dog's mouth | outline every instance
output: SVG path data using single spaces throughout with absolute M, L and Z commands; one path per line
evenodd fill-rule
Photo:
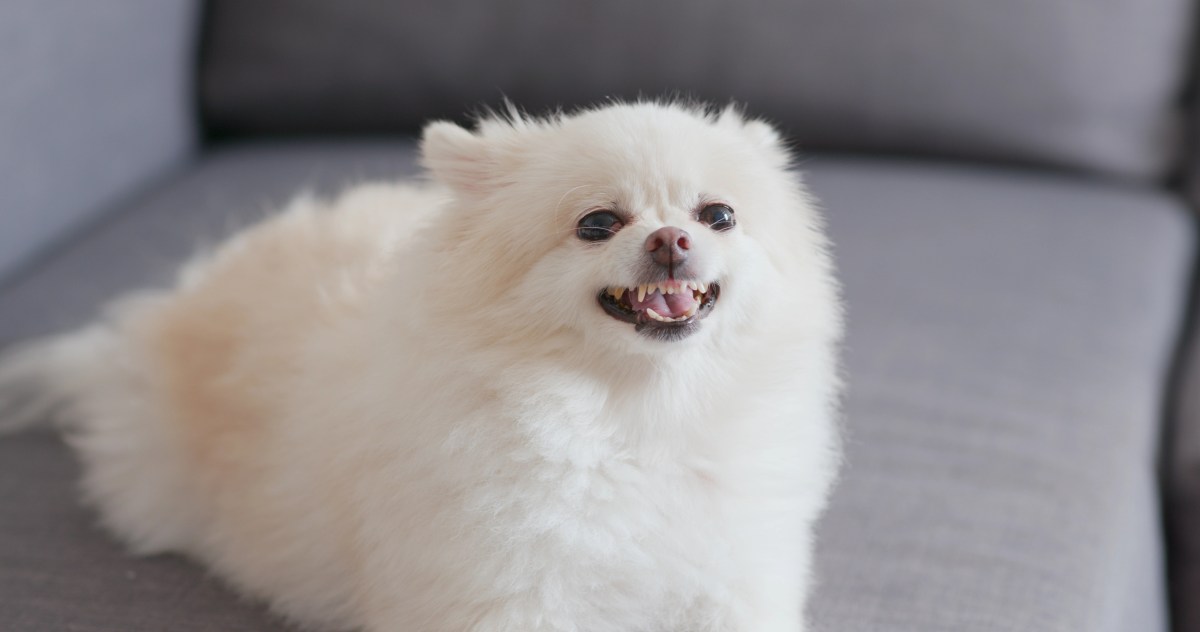
M 635 325 L 635 330 L 644 335 L 666 341 L 679 340 L 696 331 L 700 321 L 708 315 L 716 304 L 720 291 L 719 283 L 712 282 L 668 280 L 663 282 L 645 284 L 630 288 L 624 287 L 609 287 L 600 292 L 598 301 L 604 311 L 617 320 Z

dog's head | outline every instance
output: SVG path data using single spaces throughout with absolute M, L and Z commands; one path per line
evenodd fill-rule
M 433 235 L 442 258 L 437 296 L 442 317 L 477 316 L 476 328 L 489 328 L 495 337 L 568 334 L 570 340 L 636 353 L 656 353 L 754 327 L 756 319 L 798 306 L 795 294 L 821 281 L 810 276 L 825 273 L 823 242 L 816 219 L 775 130 L 730 108 L 720 113 L 668 104 L 616 104 L 550 119 L 530 119 L 514 114 L 484 119 L 473 132 L 444 121 L 426 127 L 422 145 L 425 165 L 455 196 Z

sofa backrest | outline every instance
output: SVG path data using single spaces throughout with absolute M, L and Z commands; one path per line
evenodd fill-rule
M 1174 160 L 1178 134 L 1178 98 L 1188 45 L 1190 0 L 579 0 L 458 0 L 407 2 L 379 0 L 211 0 L 201 76 L 203 111 L 210 130 L 222 135 L 411 132 L 429 117 L 455 117 L 482 104 L 495 104 L 505 95 L 530 111 L 589 103 L 606 98 L 679 93 L 720 102 L 735 99 L 784 126 L 803 148 L 918 153 L 1058 166 L 1138 178 L 1160 177 Z

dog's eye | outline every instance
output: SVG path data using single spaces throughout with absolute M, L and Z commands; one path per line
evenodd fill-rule
M 733 228 L 736 224 L 733 209 L 727 205 L 723 204 L 712 204 L 702 208 L 698 215 L 698 220 L 707 225 L 715 231 L 725 231 Z
M 588 214 L 579 221 L 576 231 L 578 237 L 585 241 L 603 241 L 612 237 L 623 225 L 621 220 L 614 212 L 601 210 Z

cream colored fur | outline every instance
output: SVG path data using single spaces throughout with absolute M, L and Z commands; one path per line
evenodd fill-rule
M 618 104 L 544 121 L 513 115 L 484 119 L 475 132 L 438 122 L 426 128 L 422 152 L 435 184 L 376 184 L 351 189 L 333 201 L 303 198 L 187 266 L 174 289 L 122 299 L 101 323 L 15 353 L 0 368 L 0 418 L 15 426 L 58 406 L 69 439 L 84 464 L 83 489 L 109 529 L 138 552 L 184 552 L 288 618 L 314 629 L 383 632 L 800 632 L 810 579 L 813 525 L 826 501 L 839 459 L 835 419 L 840 308 L 820 221 L 773 129 L 730 110 L 715 114 L 671 104 Z M 691 232 L 696 266 L 722 285 L 720 300 L 695 335 L 673 343 L 651 340 L 601 311 L 595 297 L 607 285 L 632 285 L 647 234 L 669 223 Z M 608 242 L 587 245 L 573 231 L 583 211 L 616 205 L 637 218 Z M 726 200 L 740 223 L 730 233 L 714 233 L 690 215 L 705 196 Z M 37 383 L 43 395 L 16 405 L 18 386 Z

